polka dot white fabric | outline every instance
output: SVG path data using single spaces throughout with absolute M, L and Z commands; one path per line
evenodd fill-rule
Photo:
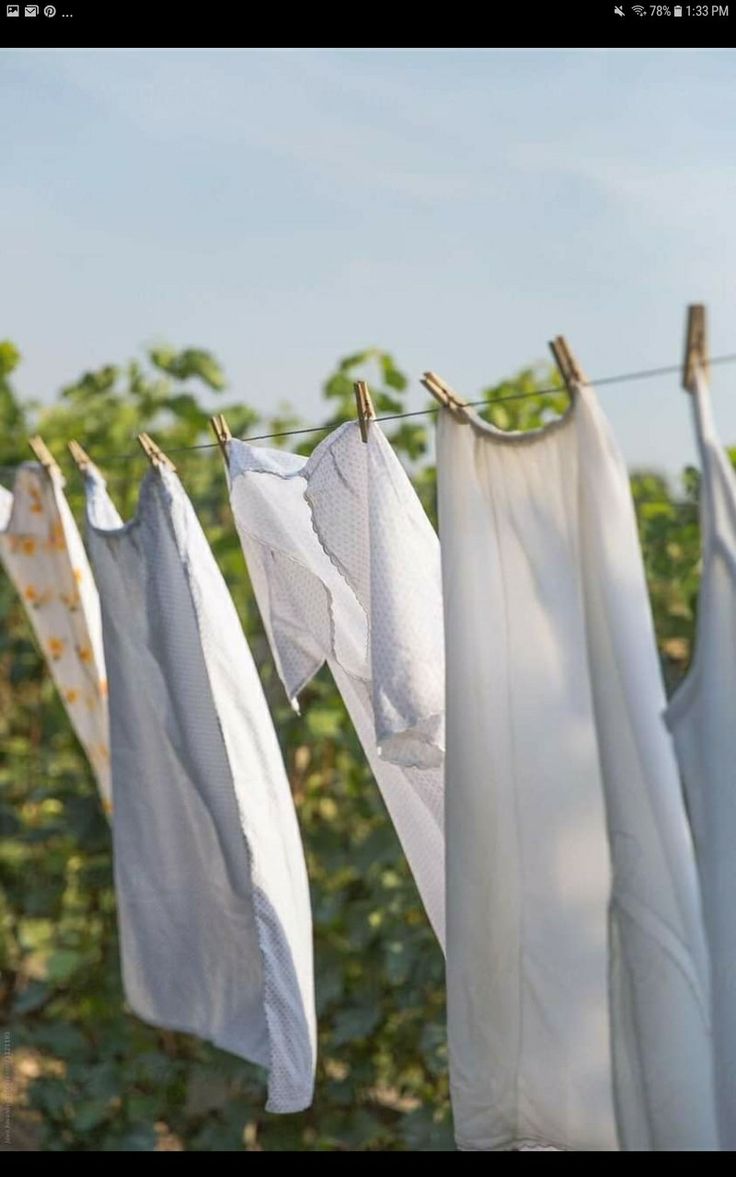
M 664 699 L 627 472 L 591 389 L 578 389 L 566 417 L 534 433 L 504 433 L 472 414 L 466 423 L 441 410 L 438 437 L 438 476 L 447 662 L 447 963 L 450 1078 L 457 1142 L 465 1150 L 509 1149 L 541 1144 L 567 1150 L 690 1150 L 715 1148 L 707 968 L 695 864 L 673 753 L 661 716 Z
M 19 466 L 12 493 L 0 486 L 0 560 L 20 596 L 74 730 L 93 768 L 105 812 L 110 813 L 112 808 L 108 727 L 107 686 L 102 641 L 99 598 L 82 541 L 64 494 L 64 480 L 58 469 L 45 470 L 40 464 L 29 462 Z
M 326 660 L 345 702 L 395 826 L 435 932 L 444 945 L 444 669 L 440 564 L 438 540 L 398 459 L 377 424 L 370 427 L 367 445 L 361 441 L 358 424 L 352 421 L 333 431 L 308 458 L 233 441 L 229 443 L 230 494 L 234 516 L 278 670 L 294 707 L 300 691 Z
M 283 762 L 261 684 L 231 598 L 190 503 L 173 471 L 151 471 L 143 481 L 136 516 L 123 526 L 97 471 L 87 476 L 88 536 L 101 595 L 104 641 L 109 673 L 112 771 L 115 795 L 114 858 L 125 993 L 134 1013 L 152 1024 L 189 1032 L 269 1069 L 267 1111 L 297 1112 L 311 1104 L 316 1048 L 309 889 L 299 830 Z
M 702 466 L 700 513 L 703 552 L 694 657 L 688 675 L 671 700 L 665 716 L 672 731 L 685 784 L 703 893 L 704 909 L 711 956 L 713 1034 L 721 1148 L 736 1151 L 736 794 L 734 775 L 736 760 L 736 475 L 715 431 L 707 382 L 699 372 L 692 400 L 696 435 Z

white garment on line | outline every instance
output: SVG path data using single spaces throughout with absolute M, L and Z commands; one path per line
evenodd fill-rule
M 232 600 L 187 495 L 172 470 L 151 470 L 143 480 L 136 517 L 123 526 L 98 472 L 90 470 L 86 479 L 89 544 L 100 591 L 110 694 L 112 776 L 115 794 L 114 859 L 125 995 L 135 1013 L 149 1023 L 194 1034 L 269 1069 L 268 1111 L 293 1112 L 307 1108 L 312 1099 L 316 1036 L 313 992 L 311 915 L 307 875 L 297 821 L 281 754 L 259 678 Z
M 444 676 L 440 561 L 438 539 L 397 457 L 378 426 L 371 424 L 367 443 L 362 442 L 357 422 L 342 424 L 317 447 L 310 458 L 231 440 L 228 446 L 231 503 L 253 586 L 280 676 L 292 703 L 325 661 L 329 665 L 372 768 L 440 943 L 444 946 L 444 841 L 443 826 Z
M 578 389 L 566 417 L 531 433 L 505 433 L 473 417 L 464 424 L 442 409 L 439 422 L 438 469 L 447 666 L 447 934 L 448 1026 L 451 1088 L 458 1145 L 465 1150 L 507 1149 L 537 1143 L 570 1150 L 710 1149 L 716 1147 L 707 1000 L 708 977 L 695 865 L 672 748 L 660 716 L 664 700 L 627 472 L 592 390 Z
M 696 435 L 702 466 L 700 507 L 703 565 L 698 604 L 694 653 L 690 671 L 674 695 L 665 714 L 673 735 L 684 782 L 701 881 L 706 926 L 711 954 L 712 1010 L 717 1102 L 722 1149 L 736 1151 L 736 473 L 719 441 L 713 421 L 708 387 L 702 373 L 698 372 L 692 400 Z
M 26 462 L 18 468 L 12 493 L 0 486 L 0 560 L 20 596 L 74 730 L 93 768 L 105 812 L 112 812 L 111 792 L 106 677 L 103 652 L 99 598 L 82 540 L 64 494 L 64 479 L 58 469 L 45 470 L 39 463 Z

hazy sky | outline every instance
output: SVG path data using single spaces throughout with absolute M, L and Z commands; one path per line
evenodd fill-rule
M 710 304 L 713 352 L 736 352 L 735 55 L 730 51 L 448 51 L 136 51 L 8 51 L 0 54 L 2 273 L 0 336 L 14 339 L 25 356 L 17 384 L 29 395 L 45 397 L 90 366 L 125 359 L 152 340 L 211 348 L 224 364 L 235 394 L 264 409 L 289 398 L 309 420 L 320 417 L 319 384 L 338 356 L 372 343 L 389 349 L 412 376 L 433 367 L 467 395 L 546 354 L 546 340 L 564 332 L 593 376 L 679 361 L 686 302 L 703 300 Z M 677 468 L 693 455 L 687 398 L 674 378 L 610 387 L 601 394 L 629 461 Z M 735 364 L 716 372 L 717 412 L 724 440 L 736 443 L 736 369 Z

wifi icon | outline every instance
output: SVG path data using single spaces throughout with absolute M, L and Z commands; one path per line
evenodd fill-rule
M 643 18 L 646 14 L 646 8 L 641 5 L 632 5 L 632 11 L 638 16 Z

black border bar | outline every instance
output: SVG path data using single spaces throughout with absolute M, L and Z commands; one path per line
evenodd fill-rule
M 179 5 L 171 2 L 145 3 L 122 0 L 54 0 L 55 16 L 44 16 L 47 4 L 39 0 L 36 17 L 25 16 L 25 3 L 18 4 L 19 16 L 7 17 L 7 0 L 0 0 L 0 45 L 4 48 L 43 49 L 86 48 L 255 48 L 240 44 L 245 30 L 266 39 L 268 9 L 256 9 L 241 3 L 197 4 L 195 0 L 185 0 Z M 674 3 L 653 7 L 670 10 L 673 15 L 653 15 L 650 3 L 639 6 L 647 14 L 638 16 L 632 3 L 607 0 L 549 0 L 548 6 L 534 0 L 527 4 L 507 0 L 488 9 L 485 29 L 497 42 L 487 49 L 539 48 L 678 49 L 730 47 L 732 28 L 736 28 L 736 0 L 721 4 L 682 4 L 682 17 L 674 17 Z M 290 34 L 299 32 L 299 9 L 294 9 L 287 22 Z M 441 47 L 394 46 L 419 52 L 439 52 Z M 349 51 L 346 47 L 310 46 L 299 49 Z M 315 25 L 302 19 L 307 35 L 315 36 Z M 275 33 L 283 35 L 287 12 L 279 12 L 282 20 Z M 363 50 L 375 53 L 392 51 L 386 47 Z M 304 15 L 314 18 L 317 14 L 311 5 Z

